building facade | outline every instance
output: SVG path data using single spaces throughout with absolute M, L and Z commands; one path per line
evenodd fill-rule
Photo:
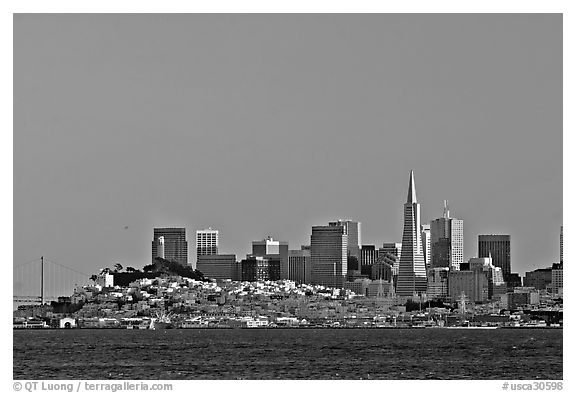
M 431 233 L 430 224 L 421 224 L 421 231 L 423 250 L 424 258 L 427 269 L 431 267 Z
M 443 300 L 448 297 L 448 279 L 449 267 L 440 267 L 438 268 L 432 268 L 428 269 L 427 276 L 427 295 L 429 299 L 438 299 Z
M 280 260 L 280 279 L 289 279 L 288 252 L 289 247 L 288 242 L 275 240 L 275 239 L 269 236 L 262 240 L 252 242 L 252 256 L 258 256 L 270 259 L 276 259 Z
M 450 217 L 447 201 L 445 199 L 444 204 L 444 212 L 443 217 L 431 221 L 430 226 L 431 252 L 431 267 L 448 267 L 452 270 L 459 270 L 459 266 L 463 261 L 463 220 Z
M 345 228 L 345 233 L 348 237 L 348 255 L 351 256 L 356 257 L 359 262 L 361 258 L 361 250 L 362 246 L 361 239 L 361 223 L 356 221 L 350 220 L 339 220 L 337 221 L 329 222 L 329 226 L 341 226 Z
M 545 290 L 552 282 L 552 268 L 550 267 L 548 268 L 542 268 L 527 272 L 523 281 L 524 285 L 528 287 L 532 287 L 538 290 Z
M 213 279 L 222 280 L 230 279 L 231 280 L 237 280 L 238 278 L 236 272 L 236 254 L 213 254 L 211 255 L 200 255 L 197 264 L 197 270 L 203 273 L 204 277 Z
M 448 281 L 448 287 L 449 297 L 454 301 L 458 300 L 463 293 L 469 301 L 479 303 L 487 301 L 489 292 L 489 284 L 486 276 L 481 270 L 461 270 L 459 271 L 453 270 L 449 272 Z
M 288 250 L 288 280 L 291 280 L 297 283 L 310 283 L 311 279 L 311 264 L 310 249 L 302 249 L 300 250 Z
M 507 276 L 511 274 L 511 256 L 510 247 L 511 239 L 510 235 L 500 234 L 490 234 L 488 235 L 478 235 L 478 257 L 491 257 L 494 265 L 501 268 L 507 282 L 508 280 Z
M 205 255 L 214 255 L 218 254 L 219 240 L 219 231 L 211 228 L 200 230 L 196 230 L 196 261 L 198 262 L 200 256 Z
M 415 294 L 421 294 L 426 292 L 427 282 L 426 270 L 423 253 L 422 240 L 420 232 L 420 204 L 417 202 L 413 171 L 411 171 L 407 201 L 404 205 L 404 227 L 401 252 L 396 290 L 397 296 L 412 296 Z
M 280 259 L 276 258 L 267 258 L 259 256 L 247 256 L 241 263 L 241 280 L 250 282 L 261 281 L 276 281 L 280 279 Z
M 186 239 L 186 228 L 154 228 L 153 232 L 152 251 L 152 262 L 159 254 L 160 237 L 163 237 L 163 249 L 164 259 L 177 262 L 183 265 L 188 265 L 188 245 Z
M 311 278 L 313 284 L 322 285 L 335 288 L 342 288 L 346 280 L 348 252 L 348 237 L 343 226 L 316 226 L 312 227 L 312 231 L 310 248 L 311 254 Z

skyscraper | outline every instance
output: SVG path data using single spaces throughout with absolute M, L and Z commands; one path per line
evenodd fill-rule
M 289 266 L 288 265 L 288 249 L 289 247 L 288 242 L 276 240 L 269 236 L 261 241 L 252 241 L 252 256 L 264 257 L 269 259 L 280 260 L 280 279 L 288 279 Z
M 491 234 L 489 235 L 478 235 L 478 257 L 492 257 L 493 265 L 501 268 L 505 279 L 508 283 L 511 270 L 510 235 L 496 234 Z
M 563 263 L 563 226 L 561 226 L 560 237 L 560 263 Z
M 198 262 L 201 255 L 218 255 L 219 239 L 219 231 L 211 228 L 207 229 L 199 230 L 196 231 L 196 262 Z
M 310 250 L 311 254 L 311 267 L 312 283 L 337 288 L 342 288 L 346 280 L 348 251 L 347 249 L 348 237 L 343 226 L 316 226 L 312 227 L 311 244 Z
M 431 267 L 448 267 L 452 270 L 458 270 L 460 265 L 463 261 L 463 221 L 455 218 L 451 218 L 446 199 L 444 202 L 444 212 L 443 217 L 431 221 L 430 228 L 431 250 Z
M 166 260 L 174 261 L 186 266 L 188 262 L 188 250 L 186 238 L 186 228 L 154 228 L 152 246 L 152 261 L 159 256 L 159 252 L 163 250 L 161 246 L 159 251 L 160 238 L 163 237 L 164 241 L 163 253 Z
M 425 264 L 427 268 L 431 267 L 431 239 L 430 224 L 422 224 L 421 227 L 421 231 L 423 251 L 425 262 Z
M 404 226 L 401 253 L 396 291 L 397 295 L 402 296 L 411 296 L 415 293 L 419 294 L 426 292 L 427 284 L 427 278 L 424 257 L 422 250 L 422 240 L 420 232 L 420 205 L 417 201 L 416 194 L 413 171 L 411 171 L 407 201 L 404 205 Z
M 337 220 L 339 221 L 329 222 L 329 226 L 342 226 L 345 228 L 345 232 L 348 236 L 348 255 L 356 257 L 359 262 L 361 258 L 361 253 L 360 251 L 362 246 L 361 239 L 361 223 L 356 221 L 350 220 Z

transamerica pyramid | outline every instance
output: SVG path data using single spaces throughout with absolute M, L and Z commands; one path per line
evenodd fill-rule
M 407 200 L 404 206 L 404 227 L 402 241 L 402 245 L 396 291 L 397 296 L 412 296 L 415 294 L 425 293 L 427 288 L 427 280 L 425 263 L 420 232 L 420 205 L 417 201 L 413 170 L 411 172 Z

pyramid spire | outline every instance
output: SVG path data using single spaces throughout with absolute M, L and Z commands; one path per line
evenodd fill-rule
M 407 203 L 417 203 L 416 193 L 413 170 L 411 170 L 410 175 L 410 180 L 408 194 L 407 199 Z

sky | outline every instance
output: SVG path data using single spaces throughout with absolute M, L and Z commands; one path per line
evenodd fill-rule
M 220 230 L 220 251 L 242 258 L 251 250 L 251 242 L 269 235 L 289 243 L 292 250 L 310 242 L 311 226 L 342 218 L 361 221 L 363 244 L 401 242 L 410 169 L 414 171 L 422 224 L 442 215 L 444 198 L 449 201 L 451 216 L 464 220 L 464 259 L 477 256 L 477 234 L 503 233 L 512 235 L 512 271 L 523 273 L 559 261 L 559 238 L 562 221 L 562 14 L 239 14 L 235 15 L 183 14 L 18 14 L 14 15 L 13 266 L 42 256 L 90 275 L 117 263 L 138 268 L 150 263 L 153 227 L 186 227 L 190 262 L 195 259 L 194 231 L 209 227 Z

